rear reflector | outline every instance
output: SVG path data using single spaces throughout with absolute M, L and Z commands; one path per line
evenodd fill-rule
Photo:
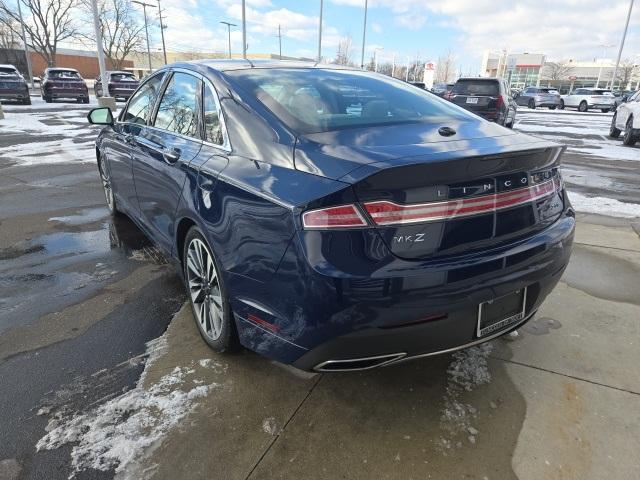
M 553 179 L 540 184 L 500 193 L 469 198 L 465 198 L 440 202 L 408 205 L 401 205 L 388 201 L 365 202 L 365 208 L 377 225 L 403 224 L 444 220 L 491 212 L 524 204 L 543 198 L 555 192 L 557 188 Z
M 271 323 L 253 314 L 248 314 L 247 317 L 248 320 L 269 330 L 275 333 L 279 331 L 280 329 L 278 326 Z
M 367 222 L 362 215 L 354 205 L 343 205 L 341 206 L 332 207 L 305 212 L 302 217 L 303 225 L 305 229 L 324 229 L 367 226 Z

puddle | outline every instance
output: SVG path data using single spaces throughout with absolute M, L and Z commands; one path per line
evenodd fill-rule
M 167 260 L 162 254 L 129 219 L 123 216 L 100 222 L 105 216 L 105 208 L 83 209 L 77 214 L 49 219 L 74 230 L 85 225 L 92 229 L 84 231 L 63 231 L 42 235 L 0 251 L 0 287 L 0 333 L 8 328 L 32 323 L 45 314 L 59 310 L 93 295 L 107 284 L 124 277 L 140 266 L 140 262 L 149 262 L 159 265 L 167 264 Z
M 520 328 L 528 333 L 535 335 L 539 335 L 548 334 L 552 330 L 558 329 L 562 327 L 562 325 L 559 321 L 552 318 L 546 317 L 539 318 L 535 318 L 527 323 Z

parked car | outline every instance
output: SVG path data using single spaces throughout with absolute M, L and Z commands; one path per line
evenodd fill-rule
M 615 109 L 616 102 L 615 97 L 611 91 L 607 89 L 587 88 L 579 88 L 566 95 L 561 96 L 559 108 L 562 109 L 569 107 L 576 108 L 581 112 L 585 112 L 591 109 L 598 109 L 605 113 Z
M 205 342 L 218 351 L 227 351 L 239 343 L 266 356 L 305 370 L 332 371 L 365 369 L 468 347 L 507 333 L 530 319 L 561 277 L 570 256 L 575 220 L 558 168 L 564 147 L 548 141 L 508 131 L 404 82 L 380 75 L 344 67 L 273 61 L 220 60 L 179 63 L 165 67 L 146 78 L 115 120 L 108 108 L 93 109 L 88 115 L 89 123 L 105 125 L 96 141 L 97 162 L 109 211 L 126 213 L 163 249 L 182 274 L 197 326 Z
M 507 127 L 512 128 L 515 121 L 517 107 L 511 95 L 510 90 L 504 81 L 498 78 L 480 78 L 472 77 L 470 78 L 460 78 L 455 84 L 449 96 L 450 101 L 486 119 Z
M 20 72 L 12 65 L 4 64 L 0 64 L 0 101 L 5 100 L 13 100 L 21 103 L 25 105 L 30 105 L 31 103 L 28 84 Z
M 439 96 L 444 98 L 449 99 L 448 97 L 453 89 L 454 83 L 440 83 L 442 84 L 437 84 L 432 88 L 432 92 Z
M 526 106 L 533 109 L 540 107 L 546 107 L 552 110 L 556 109 L 560 105 L 561 97 L 559 92 L 555 88 L 541 87 L 526 87 L 523 91 L 517 94 L 514 98 L 517 105 Z
M 137 79 L 131 72 L 121 71 L 107 71 L 107 76 L 109 80 L 108 87 L 109 96 L 113 97 L 116 99 L 120 98 L 126 101 L 139 85 L 139 81 Z M 100 76 L 95 78 L 94 89 L 95 97 L 101 97 L 103 94 L 102 82 Z
M 80 103 L 89 103 L 89 96 L 87 86 L 79 72 L 75 69 L 71 68 L 48 68 L 44 71 L 41 83 L 41 94 L 44 101 L 49 103 L 56 99 L 73 99 Z
M 618 107 L 612 119 L 609 135 L 613 138 L 618 138 L 623 132 L 623 144 L 630 146 L 635 145 L 640 139 L 640 91 L 638 91 Z

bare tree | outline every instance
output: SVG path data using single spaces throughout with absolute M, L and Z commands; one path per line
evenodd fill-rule
M 435 74 L 435 83 L 450 83 L 455 76 L 456 72 L 456 58 L 452 51 L 448 50 L 445 55 L 442 55 L 438 57 Z
M 43 57 L 48 66 L 55 66 L 58 45 L 65 40 L 77 37 L 78 33 L 77 27 L 73 17 L 73 10 L 77 5 L 77 0 L 17 0 L 22 5 L 22 9 L 25 13 L 25 28 L 29 47 Z M 8 5 L 5 0 L 0 0 L 0 22 L 12 30 L 19 36 L 20 21 L 17 9 Z
M 634 62 L 629 59 L 626 59 L 620 63 L 617 71 L 616 78 L 619 82 L 619 90 L 625 90 L 631 80 L 635 70 L 637 66 Z M 612 89 L 613 87 L 613 81 L 612 83 Z
M 573 68 L 568 62 L 562 61 L 556 62 L 545 62 L 541 70 L 541 77 L 547 80 L 563 80 L 567 78 L 573 70 Z
M 6 25 L 4 23 L 0 23 L 0 49 L 12 49 L 19 48 L 21 44 L 21 38 L 15 33 L 14 29 L 10 28 Z
M 99 0 L 98 4 L 100 28 L 103 41 L 103 50 L 106 56 L 111 59 L 113 68 L 117 70 L 121 70 L 126 57 L 143 45 L 144 24 L 131 4 L 130 0 Z M 93 21 L 91 5 L 88 0 L 82 0 L 83 6 L 87 12 L 89 24 Z M 95 34 L 92 27 L 85 36 L 95 42 Z
M 353 53 L 352 48 L 353 48 L 351 36 L 347 36 L 340 39 L 337 49 L 336 57 L 335 58 L 334 63 L 341 65 L 349 65 L 352 63 L 351 58 Z

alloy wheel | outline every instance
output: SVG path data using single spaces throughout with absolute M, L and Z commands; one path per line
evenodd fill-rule
M 189 244 L 187 249 L 186 268 L 187 284 L 195 315 L 203 333 L 211 340 L 217 340 L 222 333 L 224 314 L 224 309 L 220 284 L 217 271 L 210 251 L 206 244 L 199 238 L 193 238 Z
M 100 167 L 100 174 L 102 182 L 106 200 L 108 206 L 110 211 L 113 212 L 114 210 L 114 200 L 113 193 L 110 181 L 105 172 Z

